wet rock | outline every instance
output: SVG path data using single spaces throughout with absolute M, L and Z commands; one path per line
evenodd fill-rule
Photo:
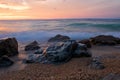
M 109 74 L 102 79 L 103 80 L 120 80 L 120 74 L 115 74 L 111 73 Z
M 6 38 L 8 39 L 4 39 L 0 40 L 0 57 L 4 56 L 5 55 L 9 56 L 13 56 L 18 54 L 18 43 L 16 39 L 14 38 Z
M 105 68 L 104 64 L 98 59 L 100 58 L 94 58 L 89 66 L 91 69 L 100 69 L 100 70 Z
M 88 47 L 86 48 L 91 48 L 92 46 L 91 41 L 88 39 L 83 40 L 80 41 L 78 42 L 84 44 Z
M 67 41 L 60 45 L 56 46 L 57 45 L 51 46 L 50 46 L 47 48 L 45 53 L 48 60 L 48 61 L 55 62 L 64 62 L 68 61 L 73 57 L 91 57 L 91 55 L 87 49 L 87 48 L 84 44 L 80 44 L 73 40 L 68 40 L 70 41 Z
M 97 36 L 93 38 L 91 38 L 91 40 L 92 44 L 97 45 L 113 45 L 120 44 L 120 38 L 117 38 L 113 36 L 107 35 L 109 36 L 105 35 L 99 35 L 101 36 Z
M 71 58 L 78 57 L 91 57 L 91 55 L 86 46 L 86 45 L 75 42 L 77 41 L 71 40 L 69 40 L 65 42 L 59 42 L 51 45 L 41 54 L 35 54 L 29 55 L 27 59 L 26 58 L 26 63 L 33 63 L 37 62 L 42 63 L 57 63 L 66 62 L 70 60 Z
M 58 34 L 57 36 L 56 34 L 56 36 L 49 39 L 48 42 L 60 42 L 70 40 L 70 37 Z
M 40 49 L 39 45 L 37 41 L 33 41 L 33 42 L 29 44 L 26 46 L 25 47 L 25 51 L 29 51 L 36 50 Z
M 0 58 L 0 67 L 7 67 L 11 66 L 14 62 L 6 56 L 4 56 Z
M 70 43 L 66 43 L 64 44 L 61 46 L 62 45 L 57 46 L 53 46 L 47 47 L 49 48 L 45 51 L 47 52 L 45 53 L 48 60 L 48 61 L 55 62 L 64 62 L 69 60 L 69 58 L 70 60 L 72 55 L 73 54 L 69 53 L 69 48 L 71 47 L 68 47 L 72 44 Z

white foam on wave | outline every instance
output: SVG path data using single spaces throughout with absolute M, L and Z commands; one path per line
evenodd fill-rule
M 13 33 L 8 34 L 6 35 L 2 35 L 2 39 L 4 37 L 16 37 L 18 41 L 22 42 L 35 41 L 33 40 L 42 41 L 46 41 L 50 38 L 56 36 L 54 35 L 60 34 L 68 36 L 72 39 L 78 40 L 85 39 L 86 39 L 100 35 L 112 35 L 116 37 L 119 37 L 120 39 L 120 32 L 66 32 L 62 31 L 64 32 L 58 31 L 29 31 L 27 32 Z

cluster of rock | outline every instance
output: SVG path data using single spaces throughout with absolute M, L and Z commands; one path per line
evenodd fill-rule
M 115 45 L 120 44 L 120 38 L 115 37 L 110 35 L 101 35 L 88 39 L 78 41 L 79 43 L 86 44 L 87 47 L 90 48 L 93 46 L 91 45 Z M 49 39 L 48 42 L 56 42 L 54 41 L 58 42 L 59 41 L 60 42 L 70 40 L 70 37 L 58 34 L 57 36 L 56 34 L 56 36 Z
M 97 36 L 93 38 L 88 39 L 79 41 L 78 42 L 74 40 L 70 40 L 70 37 L 58 34 L 57 36 L 56 34 L 56 36 L 49 39 L 48 42 L 58 42 L 54 44 L 49 46 L 47 49 L 43 50 L 39 45 L 37 41 L 35 41 L 25 46 L 25 51 L 33 51 L 34 49 L 34 54 L 30 55 L 26 60 L 27 63 L 40 62 L 44 63 L 46 62 L 50 62 L 55 63 L 56 61 L 56 63 L 69 61 L 71 58 L 78 57 L 91 57 L 92 55 L 90 51 L 87 49 L 92 47 L 92 45 L 115 45 L 120 44 L 120 38 L 118 38 L 111 36 L 107 36 L 103 35 Z M 4 39 L 0 40 L 0 67 L 9 66 L 13 64 L 14 62 L 10 59 L 8 58 L 11 56 L 17 55 L 18 53 L 18 43 L 16 39 L 14 38 L 7 38 L 9 39 Z M 103 69 L 104 67 L 104 66 L 100 61 L 96 60 L 93 59 L 93 60 L 89 66 L 89 67 L 97 69 Z
M 31 62 L 29 63 L 34 62 L 43 62 L 44 59 L 45 63 L 47 61 L 48 62 L 52 62 L 52 63 L 56 62 L 56 63 L 69 61 L 71 58 L 76 57 L 91 57 L 92 56 L 90 52 L 88 50 L 86 46 L 86 45 L 79 43 L 73 40 L 69 40 L 64 42 L 53 44 L 55 45 L 51 45 L 45 50 L 46 51 L 41 54 L 43 54 L 41 58 L 41 56 L 37 57 L 36 58 L 35 54 L 32 56 L 30 55 L 27 61 L 27 62 Z
M 98 36 L 97 36 L 93 38 L 91 38 L 91 43 L 94 45 L 115 45 L 120 44 L 120 38 L 115 37 L 110 35 L 100 35 Z
M 70 40 L 70 37 L 58 34 L 57 36 L 56 34 L 56 36 L 49 39 L 48 42 L 58 42 L 54 44 L 49 46 L 46 50 L 45 49 L 43 53 L 43 51 L 39 46 L 37 42 L 35 41 L 32 43 L 31 43 L 25 47 L 25 50 L 34 50 L 38 49 L 38 50 L 34 52 L 36 53 L 32 55 L 31 54 L 27 60 L 27 62 L 52 62 L 56 62 L 56 63 L 69 61 L 71 58 L 78 57 L 90 57 L 92 56 L 89 50 L 87 49 L 92 47 L 92 45 L 114 45 L 119 44 L 120 40 L 120 39 L 112 36 L 105 36 L 103 35 L 97 36 L 93 38 L 88 39 L 79 41 L 78 42 L 74 40 Z M 89 66 L 90 68 L 99 69 L 103 69 L 105 68 L 103 64 L 99 60 L 93 59 L 93 60 Z M 42 54 L 42 56 L 36 56 L 35 54 Z
M 0 67 L 6 67 L 12 65 L 14 62 L 10 59 L 8 57 L 17 55 L 18 53 L 18 43 L 16 39 L 14 38 L 6 38 L 8 39 L 4 39 L 0 40 Z

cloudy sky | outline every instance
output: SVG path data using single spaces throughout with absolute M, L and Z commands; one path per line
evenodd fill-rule
M 0 19 L 42 19 L 65 18 L 120 18 L 120 0 L 0 0 Z

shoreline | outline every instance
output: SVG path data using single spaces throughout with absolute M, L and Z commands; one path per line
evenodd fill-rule
M 25 47 L 29 42 L 24 44 L 22 43 L 18 43 L 19 47 L 18 48 L 19 52 L 18 56 L 11 57 L 12 60 L 15 61 L 15 64 L 7 68 L 1 68 L 0 71 L 0 80 L 47 80 L 76 80 L 87 80 L 89 79 L 94 80 L 98 80 L 104 77 L 110 73 L 120 74 L 120 69 L 119 71 L 120 64 L 119 66 L 120 58 L 120 44 L 114 45 L 107 45 L 109 46 L 101 45 L 92 45 L 92 47 L 87 49 L 92 53 L 92 57 L 84 58 L 72 58 L 69 62 L 57 65 L 53 64 L 48 64 L 36 63 L 28 64 L 24 63 L 24 61 L 28 56 L 29 55 L 35 53 L 31 51 L 27 51 L 27 53 L 24 49 Z M 88 66 L 93 58 L 95 58 L 97 57 L 102 61 L 105 66 L 105 69 L 101 70 L 90 69 Z M 43 49 L 44 49 L 50 45 L 53 44 L 57 43 L 55 42 L 45 42 L 43 43 L 39 42 L 39 46 Z M 112 40 L 112 39 L 113 38 L 109 39 Z
M 15 62 L 15 64 L 8 68 L 3 68 L 0 74 L 0 75 L 4 75 L 5 76 L 6 75 L 6 78 L 7 76 L 6 74 L 9 73 L 13 74 L 11 73 L 13 72 L 18 73 L 20 70 L 20 72 L 26 70 L 26 68 L 29 68 L 29 65 L 32 66 L 39 65 L 43 65 L 45 67 L 47 65 L 53 65 L 51 64 L 43 64 L 39 63 L 41 64 L 37 63 L 38 64 L 35 63 L 31 64 L 26 64 L 22 62 L 26 57 L 29 53 L 27 53 L 23 50 L 24 46 L 22 44 L 21 46 L 23 47 L 19 47 L 19 55 L 15 57 L 14 58 L 13 56 L 14 60 L 19 60 Z M 91 47 L 93 48 L 89 49 L 92 53 L 93 56 L 91 57 L 99 57 L 108 58 L 109 59 L 112 55 L 113 57 L 117 55 L 120 56 L 120 50 L 120 45 L 118 45 L 119 47 L 113 46 L 93 46 Z M 76 59 L 80 60 L 77 58 L 73 58 L 73 60 Z M 65 64 L 61 64 L 63 65 L 67 64 L 66 62 Z M 18 57 L 20 58 L 17 58 Z

